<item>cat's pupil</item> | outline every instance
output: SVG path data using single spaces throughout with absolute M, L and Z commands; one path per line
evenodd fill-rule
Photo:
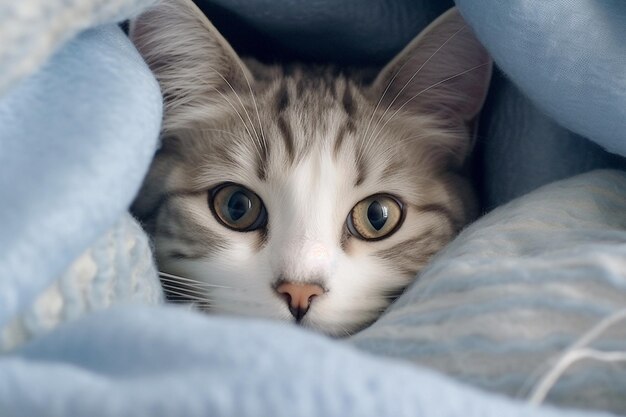
M 381 205 L 378 201 L 374 201 L 369 205 L 367 213 L 368 219 L 370 223 L 377 231 L 382 229 L 388 218 L 388 212 L 387 207 Z
M 227 205 L 229 215 L 232 221 L 236 221 L 243 217 L 246 213 L 251 207 L 251 200 L 245 193 L 241 191 L 236 191 L 230 198 Z

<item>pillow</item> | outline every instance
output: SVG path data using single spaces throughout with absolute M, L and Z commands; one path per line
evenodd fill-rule
M 615 171 L 596 171 L 546 186 L 495 210 L 466 229 L 420 274 L 417 280 L 377 323 L 352 338 L 349 342 L 371 353 L 403 359 L 438 370 L 481 388 L 525 399 L 568 347 L 603 319 L 626 308 L 626 173 Z M 594 361 L 583 361 L 571 367 L 549 392 L 547 401 L 569 407 L 606 409 L 626 414 L 626 367 Z M 601 334 L 591 345 L 598 349 L 626 351 L 626 320 L 622 320 Z

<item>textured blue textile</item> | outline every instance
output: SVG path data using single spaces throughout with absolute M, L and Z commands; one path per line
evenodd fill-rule
M 600 144 L 612 152 L 626 155 L 626 3 L 622 0 L 558 0 L 546 1 L 524 0 L 456 0 L 457 6 L 476 34 L 492 55 L 495 61 L 535 104 L 565 127 Z
M 87 28 L 103 24 L 119 21 L 134 15 L 149 5 L 154 4 L 156 0 L 21 0 L 0 0 L 0 71 L 0 95 L 2 95 L 19 80 L 35 72 L 55 52 L 65 43 Z
M 479 181 L 482 201 L 486 210 L 492 209 L 548 183 L 566 178 L 595 169 L 606 168 L 626 170 L 626 159 L 618 155 L 606 153 L 601 146 L 565 129 L 535 106 L 518 87 L 500 73 L 495 72 L 488 99 L 483 111 L 477 145 L 477 153 L 479 157 Z
M 158 85 L 135 49 L 120 29 L 114 25 L 86 32 L 65 46 L 37 73 L 23 80 L 0 99 L 0 238 L 0 326 L 9 317 L 32 301 L 33 297 L 52 282 L 91 243 L 113 225 L 127 209 L 137 190 L 153 155 L 159 130 L 162 104 Z
M 54 330 L 59 324 L 77 319 L 90 312 L 108 308 L 114 305 L 159 305 L 163 303 L 163 290 L 156 270 L 148 237 L 138 223 L 130 214 L 126 213 L 116 224 L 94 242 L 57 277 L 42 291 L 38 293 L 34 302 L 21 309 L 0 328 L 0 353 L 12 350 L 32 339 Z
M 444 372 L 472 385 L 521 399 L 527 399 L 542 377 L 575 341 L 604 318 L 626 309 L 626 172 L 600 170 L 550 184 L 494 210 L 468 227 L 425 268 L 414 283 L 374 325 L 354 337 L 352 342 L 370 352 L 403 359 Z M 618 414 L 626 414 L 626 367 L 619 363 L 604 363 L 588 360 L 570 367 L 568 372 L 556 381 L 548 396 L 549 403 L 571 408 L 609 409 Z M 622 320 L 598 336 L 589 345 L 597 349 L 626 352 L 626 320 Z
M 127 308 L 98 313 L 60 329 L 12 356 L 0 358 L 0 409 L 3 417 L 23 416 L 156 417 L 164 416 L 261 417 L 303 416 L 340 417 L 352 416 L 391 417 L 417 416 L 440 417 L 555 417 L 559 416 L 582 417 L 588 414 L 572 411 L 565 413 L 544 408 L 535 409 L 483 394 L 426 371 L 421 371 L 401 363 L 372 357 L 348 348 L 336 342 L 284 325 L 244 320 L 211 318 L 172 309 Z M 587 415 L 598 417 L 607 414 L 597 413 Z
M 22 349 L 0 357 L 0 416 L 7 416 L 259 416 L 460 416 L 464 417 L 583 416 L 581 412 L 537 409 L 482 393 L 404 363 L 368 356 L 340 343 L 282 325 L 238 319 L 215 318 L 169 308 L 117 308 L 82 317 L 32 341 Z M 75 259 L 122 216 L 139 185 L 155 147 L 161 108 L 157 85 L 126 38 L 114 26 L 87 31 L 61 49 L 39 72 L 14 86 L 0 100 L 0 320 L 0 324 L 23 309 Z M 296 29 L 334 31 L 317 43 L 309 42 L 310 51 L 291 52 L 309 58 L 319 53 L 331 59 L 344 55 L 349 62 L 377 62 L 388 57 L 396 44 L 399 49 L 434 16 L 416 22 L 420 1 L 384 2 L 375 10 L 376 2 L 341 2 L 337 0 L 302 2 L 241 2 L 212 2 L 260 31 L 267 22 L 268 32 L 285 41 L 285 48 L 305 47 L 303 38 L 284 38 L 283 34 Z M 506 210 L 474 228 L 491 262 L 511 246 L 489 244 L 489 226 L 508 219 Z M 551 103 L 560 99 L 564 109 L 585 91 L 565 84 L 570 90 L 544 98 L 528 94 L 561 122 L 569 123 Z M 597 125 L 597 110 L 578 116 L 579 132 L 602 140 L 609 136 Z M 522 262 L 534 249 L 532 223 L 519 238 L 508 243 L 520 250 Z M 609 127 L 619 125 L 619 109 L 602 107 Z M 356 47 L 337 38 L 351 32 L 361 47 L 351 56 L 345 50 Z M 607 2 L 616 11 L 602 20 L 620 22 L 619 3 Z M 476 0 L 486 17 L 498 4 Z M 515 13 L 522 18 L 539 5 L 527 3 Z M 369 50 L 365 44 L 381 34 L 389 36 Z M 566 21 L 560 8 L 550 15 L 555 22 Z M 582 204 L 589 216 L 606 211 Z M 275 21 L 269 6 L 286 12 Z M 459 242 L 452 253 L 470 255 Z M 440 258 L 440 271 L 456 265 Z M 405 307 L 413 298 L 409 292 L 397 308 Z M 385 333 L 383 321 L 369 332 Z M 603 276 L 591 265 L 588 278 Z M 533 56 L 522 48 L 508 53 Z M 364 25 L 360 8 L 370 14 Z M 487 259 L 478 257 L 470 265 L 476 266 Z M 598 257 L 599 268 L 611 266 Z M 506 59 L 495 53 L 506 71 Z M 503 25 L 502 43 L 509 38 Z M 524 77 L 519 77 L 519 84 L 525 92 Z M 2 5 L 25 4 L 7 0 Z M 617 44 L 606 42 L 598 50 Z M 480 274 L 479 268 L 464 272 Z M 606 34 L 610 23 L 599 30 Z M 606 94 L 614 104 L 616 95 Z M 544 22 L 546 14 L 534 17 Z M 604 88 L 611 78 L 602 78 Z M 530 75 L 536 68 L 525 66 Z M 487 45 L 497 52 L 499 45 Z M 308 12 L 295 17 L 300 9 Z

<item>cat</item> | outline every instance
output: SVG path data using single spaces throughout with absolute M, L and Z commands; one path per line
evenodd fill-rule
M 206 311 L 291 321 L 305 327 L 336 337 L 352 334 L 372 323 L 416 277 L 416 273 L 478 213 L 471 182 L 463 176 L 463 167 L 472 147 L 472 127 L 486 95 L 491 73 L 491 59 L 454 7 L 438 18 L 368 82 L 332 67 L 297 65 L 268 65 L 240 57 L 191 0 L 168 0 L 141 15 L 131 23 L 130 37 L 160 83 L 165 105 L 161 145 L 132 209 L 152 238 L 165 292 L 174 301 L 187 300 Z

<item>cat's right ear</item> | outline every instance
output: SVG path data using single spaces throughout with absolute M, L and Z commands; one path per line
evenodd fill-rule
M 249 84 L 252 80 L 252 75 L 232 48 L 192 0 L 163 0 L 158 4 L 131 21 L 130 37 L 158 80 L 165 100 L 166 112 L 170 114 L 196 105 L 205 106 L 224 102 L 223 95 L 249 88 Z
M 491 58 L 467 25 L 456 8 L 452 8 L 433 22 L 402 50 L 380 73 L 374 83 L 374 97 L 381 97 L 381 103 L 388 108 L 409 113 L 424 114 L 422 113 L 443 114 L 446 119 L 453 118 L 463 122 L 471 121 L 480 110 L 487 94 L 492 68 Z

